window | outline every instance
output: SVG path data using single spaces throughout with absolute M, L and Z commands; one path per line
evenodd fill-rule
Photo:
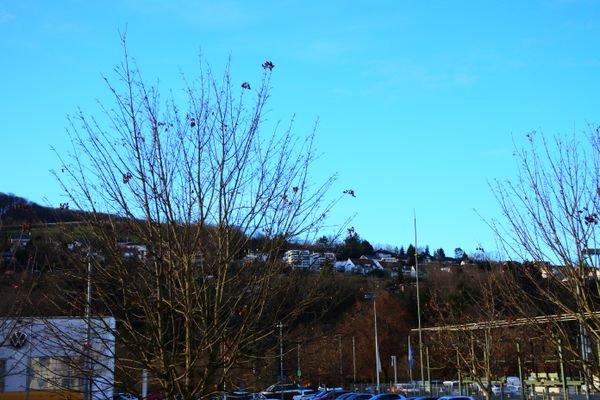
M 0 392 L 4 392 L 5 390 L 5 385 L 6 367 L 6 360 L 4 359 L 0 359 Z
M 41 358 L 31 358 L 31 378 L 29 384 L 29 388 L 33 390 L 81 390 L 83 386 L 83 382 L 82 365 L 83 367 L 82 357 L 41 357 Z

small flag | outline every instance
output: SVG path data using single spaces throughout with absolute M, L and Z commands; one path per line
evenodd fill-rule
M 414 360 L 413 353 L 411 345 L 410 336 L 408 338 L 408 361 L 409 369 L 412 369 L 414 364 Z

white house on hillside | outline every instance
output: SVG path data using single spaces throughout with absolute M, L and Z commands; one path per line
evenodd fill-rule
M 309 250 L 292 249 L 287 251 L 286 250 L 284 257 L 284 261 L 293 268 L 308 269 L 311 265 L 311 254 Z
M 286 251 L 284 257 L 284 261 L 294 269 L 318 269 L 324 265 L 328 264 L 333 265 L 335 264 L 336 260 L 335 254 L 330 252 L 314 252 L 312 253 L 308 250 L 303 250 L 294 249 Z
M 343 262 L 336 263 L 336 270 L 343 272 L 368 274 L 376 270 L 384 271 L 384 269 L 380 263 L 376 260 L 360 257 L 362 258 L 353 258 Z

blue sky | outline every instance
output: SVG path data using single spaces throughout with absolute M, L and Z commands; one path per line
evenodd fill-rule
M 0 192 L 11 193 L 53 207 L 66 200 L 49 171 L 59 165 L 51 147 L 64 154 L 68 146 L 65 117 L 80 108 L 97 114 L 97 100 L 104 101 L 110 97 L 102 80 L 121 59 L 119 32 L 127 32 L 129 50 L 149 80 L 159 79 L 164 90 L 181 88 L 180 72 L 192 77 L 197 70 L 199 53 L 219 72 L 230 56 L 234 81 L 257 81 L 262 61 L 271 60 L 275 65 L 269 118 L 287 120 L 295 115 L 297 133 L 309 131 L 318 118 L 317 146 L 321 157 L 315 166 L 315 180 L 337 172 L 340 176 L 332 191 L 336 194 L 352 187 L 357 198 L 344 198 L 330 217 L 332 226 L 353 215 L 351 224 L 360 235 L 374 244 L 398 246 L 414 243 L 413 212 L 417 215 L 419 245 L 444 248 L 448 255 L 458 246 L 471 253 L 479 245 L 491 252 L 495 249 L 495 239 L 481 218 L 498 218 L 498 209 L 488 183 L 494 179 L 514 178 L 516 171 L 512 150 L 530 130 L 583 136 L 588 124 L 600 122 L 598 104 L 600 89 L 600 2 L 591 0 L 467 1 L 257 1 L 151 0 L 93 1 L 0 0 L 0 134 L 2 144 Z

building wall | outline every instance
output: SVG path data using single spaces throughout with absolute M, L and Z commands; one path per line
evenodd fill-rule
M 0 319 L 0 376 L 0 392 L 16 394 L 21 393 L 36 393 L 40 391 L 84 393 L 90 388 L 94 400 L 111 399 L 114 380 L 114 360 L 115 342 L 113 334 L 115 327 L 115 320 L 111 317 L 90 320 L 89 326 L 84 318 L 58 318 L 36 318 Z M 90 360 L 87 364 L 91 366 L 89 375 L 85 373 L 86 360 Z

